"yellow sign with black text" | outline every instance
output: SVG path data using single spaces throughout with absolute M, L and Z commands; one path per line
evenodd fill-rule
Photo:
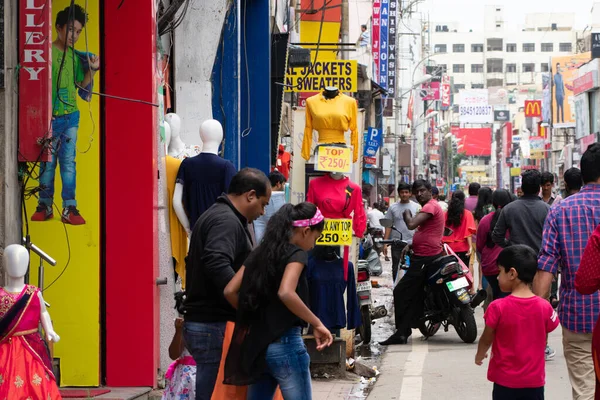
M 336 87 L 342 92 L 354 92 L 358 91 L 357 76 L 357 60 L 317 60 L 310 67 L 292 68 L 288 68 L 285 79 L 285 92 L 319 92 L 323 90 L 328 86 Z
M 350 246 L 352 243 L 352 219 L 325 219 L 325 226 L 321 235 L 317 240 L 316 245 L 325 246 Z
M 317 156 L 317 161 L 315 164 L 315 170 L 320 171 L 343 173 L 352 173 L 352 149 L 349 147 L 323 146 L 319 146 Z

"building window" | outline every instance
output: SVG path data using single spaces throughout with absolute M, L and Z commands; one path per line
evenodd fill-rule
M 488 79 L 487 82 L 487 87 L 500 87 L 504 86 L 504 84 L 503 79 Z
M 465 51 L 465 45 L 463 44 L 453 44 L 453 52 L 458 53 L 464 53 Z
M 434 53 L 446 53 L 447 51 L 447 45 L 443 44 L 439 44 L 434 46 Z
M 487 51 L 502 51 L 503 49 L 503 39 L 488 39 L 487 42 Z
M 506 72 L 509 73 L 516 73 L 517 71 L 517 69 L 516 64 L 506 64 Z
M 570 43 L 560 43 L 559 46 L 559 51 L 562 52 L 572 52 L 572 44 Z
M 517 44 L 515 43 L 510 43 L 506 45 L 506 51 L 509 52 L 516 52 L 517 50 Z
M 548 63 L 541 63 L 541 72 L 549 72 L 549 67 Z
M 541 51 L 544 52 L 553 52 L 553 43 L 542 43 L 541 46 Z
M 471 84 L 471 88 L 474 89 L 482 89 L 484 88 L 484 84 Z
M 462 90 L 460 89 L 465 89 L 465 84 L 455 84 L 454 87 L 455 91 Z
M 522 48 L 524 53 L 525 52 L 535 52 L 535 43 L 523 43 Z
M 501 28 L 501 25 L 500 24 L 496 24 L 496 28 Z
M 523 63 L 522 67 L 522 71 L 525 72 L 535 72 L 535 64 L 533 63 Z
M 453 64 L 453 72 L 456 73 L 463 73 L 465 72 L 465 68 L 464 64 Z
M 487 73 L 502 73 L 503 71 L 503 60 L 501 59 L 488 59 L 487 62 Z
M 472 64 L 471 67 L 471 72 L 474 73 L 483 73 L 483 64 Z
M 471 51 L 475 53 L 479 53 L 483 52 L 484 47 L 483 44 L 472 44 L 471 47 Z

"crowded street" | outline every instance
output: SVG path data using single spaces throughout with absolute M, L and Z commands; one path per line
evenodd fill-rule
M 159 0 L 6 0 L 0 1 L 0 262 L 0 400 L 600 400 L 600 0 Z

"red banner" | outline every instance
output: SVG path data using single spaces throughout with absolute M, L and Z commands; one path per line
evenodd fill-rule
M 374 64 L 374 68 L 373 81 L 379 82 L 380 60 L 379 56 L 380 54 L 380 33 L 381 11 L 381 0 L 374 0 L 373 3 L 372 30 L 371 28 L 372 52 Z
M 451 89 L 450 78 L 448 75 L 444 74 L 442 78 L 441 91 L 441 97 L 442 107 L 449 107 L 451 104 Z
M 462 141 L 458 142 L 464 146 L 459 150 L 459 154 L 463 152 L 468 156 L 491 156 L 492 131 L 491 128 L 466 128 L 452 127 L 452 133 Z
M 18 71 L 19 89 L 19 161 L 49 161 L 50 153 L 42 148 L 43 138 L 50 138 L 52 77 L 51 72 L 51 35 L 52 25 L 50 1 L 38 0 L 19 0 L 19 61 L 20 67 Z

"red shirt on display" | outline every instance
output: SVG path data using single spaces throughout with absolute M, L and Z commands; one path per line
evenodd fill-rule
M 474 219 L 473 214 L 465 209 L 460 226 L 457 227 L 445 225 L 453 231 L 451 235 L 443 237 L 443 242 L 448 244 L 451 249 L 456 253 L 461 252 L 467 252 L 469 249 L 467 238 L 475 234 L 477 230 Z
M 291 157 L 290 153 L 285 151 L 284 145 L 280 145 L 278 151 L 278 156 L 276 162 L 275 168 L 289 181 L 289 176 Z
M 311 180 L 310 181 L 307 197 L 307 201 L 317 205 L 325 218 L 334 219 L 352 218 L 354 235 L 361 238 L 365 232 L 367 219 L 362 200 L 362 192 L 361 188 L 347 177 L 340 179 L 334 179 L 328 174 Z
M 489 305 L 484 317 L 486 325 L 495 330 L 492 352 L 488 370 L 488 380 L 503 386 L 511 388 L 537 388 L 545 385 L 545 351 L 547 334 L 555 330 L 559 324 L 558 316 L 548 301 L 536 296 L 528 298 L 519 298 L 511 295 L 494 301 Z
M 427 213 L 431 214 L 431 217 L 418 227 L 413 238 L 413 251 L 416 256 L 426 257 L 427 256 L 434 256 L 440 254 L 442 251 L 442 239 L 444 231 L 445 221 L 445 215 L 441 208 L 436 200 L 432 199 L 419 211 L 422 213 Z

